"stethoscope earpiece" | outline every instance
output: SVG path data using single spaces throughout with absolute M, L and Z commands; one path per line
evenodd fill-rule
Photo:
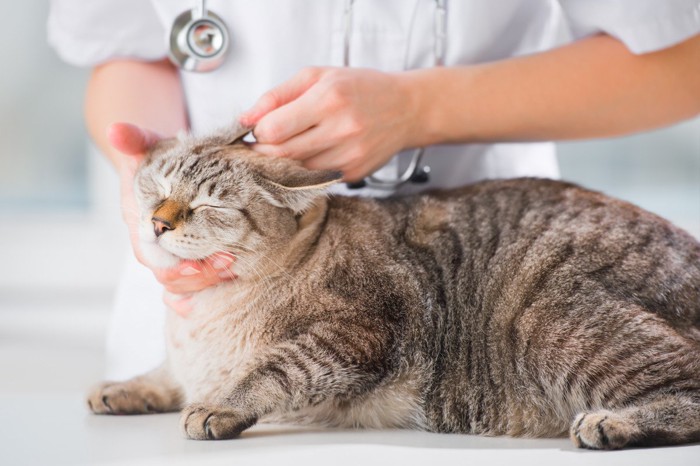
M 170 31 L 169 38 L 169 56 L 172 62 L 183 70 L 201 72 L 211 71 L 219 67 L 223 63 L 225 54 L 229 44 L 228 31 L 222 19 L 214 13 L 206 9 L 206 4 L 205 0 L 200 0 L 198 7 L 184 12 L 177 16 Z

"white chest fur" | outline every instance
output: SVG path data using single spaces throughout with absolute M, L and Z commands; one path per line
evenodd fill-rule
M 186 319 L 172 315 L 167 322 L 168 361 L 172 373 L 184 389 L 186 403 L 214 403 L 230 395 L 233 384 L 247 373 L 254 356 L 263 353 L 265 342 L 260 340 L 261 327 L 265 325 L 264 308 L 257 300 L 265 300 L 265 294 L 233 284 L 227 284 L 197 294 L 193 311 Z M 371 394 L 348 405 L 339 406 L 333 400 L 295 412 L 273 413 L 270 418 L 276 421 L 350 427 L 405 427 L 424 428 L 425 420 L 421 407 L 421 370 L 406 370 L 398 374 Z
M 259 316 L 253 309 L 255 298 L 254 293 L 248 288 L 232 284 L 226 284 L 198 293 L 194 298 L 194 308 L 186 319 L 173 315 L 168 318 L 167 325 L 168 363 L 174 376 L 184 388 L 186 402 L 204 402 L 225 396 L 224 392 L 241 373 L 255 352 L 258 341 L 255 330 Z

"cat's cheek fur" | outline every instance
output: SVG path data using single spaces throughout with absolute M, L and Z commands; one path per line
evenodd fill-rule
M 142 256 L 146 264 L 150 267 L 162 269 L 172 268 L 178 265 L 182 259 L 164 249 L 156 243 L 156 238 L 154 234 L 149 221 L 145 218 L 141 220 L 139 228 L 140 247 Z
M 180 258 L 165 250 L 153 242 L 149 241 L 141 241 L 141 250 L 143 258 L 148 265 L 155 268 L 172 268 L 178 265 L 180 261 Z

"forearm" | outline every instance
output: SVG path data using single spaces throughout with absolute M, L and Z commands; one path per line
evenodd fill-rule
M 414 146 L 448 142 L 469 142 L 559 140 L 613 136 L 655 128 L 688 118 L 700 113 L 700 35 L 669 49 L 644 55 L 633 55 L 620 42 L 608 36 L 596 36 L 550 51 L 534 55 L 475 66 L 420 70 L 406 73 L 404 82 L 414 97 L 416 120 L 415 140 L 409 142 Z
M 142 62 L 130 60 L 110 62 L 95 68 L 90 78 L 86 94 L 85 114 L 88 131 L 99 148 L 119 170 L 125 159 L 108 143 L 106 132 L 107 127 L 114 122 L 128 122 L 157 132 L 164 136 L 174 136 L 179 130 L 188 128 L 185 103 L 177 70 L 168 61 L 154 62 Z

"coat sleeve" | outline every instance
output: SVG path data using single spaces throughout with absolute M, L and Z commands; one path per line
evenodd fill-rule
M 558 0 L 567 19 L 574 37 L 579 38 L 599 33 L 607 33 L 624 43 L 633 53 L 640 54 L 651 52 L 672 46 L 700 33 L 700 0 Z
M 48 42 L 66 62 L 79 66 L 93 66 L 112 59 L 127 58 L 146 60 L 156 60 L 166 56 L 166 48 L 165 27 L 160 20 L 150 0 L 51 0 L 48 21 Z

